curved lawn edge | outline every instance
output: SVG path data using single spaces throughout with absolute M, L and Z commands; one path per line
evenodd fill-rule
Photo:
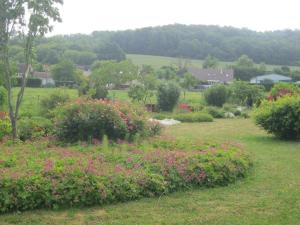
M 205 187 L 224 186 L 246 176 L 253 164 L 250 156 L 244 151 L 236 147 L 230 147 L 226 149 L 214 149 L 207 151 L 155 151 L 146 153 L 136 152 L 125 158 L 120 160 L 113 173 L 101 176 L 94 174 L 92 164 L 86 172 L 74 171 L 70 172 L 62 171 L 49 171 L 38 174 L 16 178 L 11 177 L 0 179 L 0 211 L 3 213 L 17 211 L 22 211 L 35 209 L 48 208 L 92 206 L 116 203 L 139 199 L 145 197 L 151 197 L 164 195 L 175 191 L 184 190 L 194 187 Z

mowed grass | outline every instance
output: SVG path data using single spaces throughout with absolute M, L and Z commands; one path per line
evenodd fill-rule
M 131 54 L 127 54 L 127 58 L 132 60 L 134 64 L 138 65 L 139 66 L 146 65 L 150 65 L 156 69 L 157 69 L 163 66 L 175 65 L 179 65 L 178 64 L 180 60 L 179 58 L 165 57 L 161 56 L 143 55 Z M 189 59 L 190 66 L 201 68 L 202 68 L 203 60 L 199 60 Z M 218 67 L 221 68 L 225 68 L 230 65 L 234 64 L 234 62 L 226 62 L 220 61 Z M 280 65 L 266 65 L 267 69 L 267 70 L 271 71 L 275 68 L 280 67 Z M 291 69 L 295 70 L 299 70 L 300 68 L 299 66 L 290 66 Z
M 178 192 L 171 195 L 119 204 L 106 206 L 81 209 L 68 209 L 57 211 L 43 210 L 4 215 L 0 216 L 0 225 L 15 224 L 33 225 L 42 224 L 91 224 L 112 224 L 116 225 L 147 224 L 206 224 L 219 225 L 223 224 L 260 225 L 277 225 L 299 224 L 300 218 L 300 143 L 277 140 L 255 126 L 251 120 L 239 119 L 223 119 L 212 123 L 190 124 L 182 124 L 167 128 L 164 133 L 180 138 L 195 139 L 207 142 L 217 142 L 232 141 L 241 143 L 245 149 L 253 154 L 255 165 L 253 172 L 249 177 L 227 187 L 221 187 L 210 189 L 196 189 L 185 192 Z
M 66 93 L 72 98 L 76 98 L 78 95 L 78 91 L 74 89 L 62 88 L 27 88 L 25 89 L 24 98 L 21 107 L 20 111 L 21 115 L 26 115 L 37 116 L 41 113 L 41 108 L 40 104 L 42 99 L 46 98 L 52 94 L 57 93 Z M 14 98 L 16 98 L 19 88 L 14 88 L 13 93 Z

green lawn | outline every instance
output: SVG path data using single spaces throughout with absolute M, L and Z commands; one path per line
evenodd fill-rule
M 50 95 L 54 93 L 68 93 L 72 98 L 76 98 L 78 95 L 78 91 L 74 89 L 62 88 L 26 88 L 25 90 L 24 97 L 21 108 L 21 115 L 30 115 L 28 114 L 35 116 L 39 115 L 40 111 L 40 103 L 41 99 L 45 98 Z M 19 89 L 15 87 L 13 94 L 15 98 Z
M 159 56 L 143 55 L 131 54 L 127 54 L 127 58 L 132 60 L 136 65 L 141 66 L 145 64 L 150 65 L 157 69 L 163 66 L 172 65 L 178 65 L 179 59 L 177 58 Z M 203 60 L 189 60 L 191 66 L 202 68 Z M 220 68 L 223 68 L 229 65 L 233 65 L 233 62 L 220 62 L 219 65 Z M 268 70 L 272 70 L 277 67 L 280 67 L 280 65 L 266 65 Z M 300 69 L 300 67 L 294 66 L 290 66 L 291 69 Z
M 226 120 L 218 120 L 212 123 L 190 124 L 183 124 L 168 128 L 165 133 L 181 138 L 196 139 L 204 141 L 212 141 L 216 142 L 233 141 L 240 142 L 247 150 L 253 154 L 255 161 L 255 168 L 250 177 L 230 186 L 211 189 L 199 189 L 181 192 L 159 198 L 145 199 L 127 203 L 82 209 L 68 209 L 57 211 L 44 210 L 4 215 L 0 216 L 0 225 L 13 224 L 35 225 L 41 224 L 121 224 L 219 224 L 259 225 L 264 224 L 292 225 L 299 224 L 300 218 L 300 178 L 299 174 L 300 168 L 300 142 L 289 142 L 277 140 L 256 127 L 251 120 L 237 119 L 228 119 Z

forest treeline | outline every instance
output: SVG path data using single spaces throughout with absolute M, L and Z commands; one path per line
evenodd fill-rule
M 283 65 L 300 65 L 300 31 L 287 30 L 270 32 L 258 32 L 245 29 L 240 29 L 231 27 L 227 27 L 196 25 L 184 25 L 176 24 L 158 27 L 151 27 L 133 30 L 111 32 L 111 31 L 98 31 L 88 35 L 79 34 L 73 35 L 55 36 L 41 39 L 36 42 L 36 58 L 38 62 L 48 64 L 55 64 L 59 62 L 61 58 L 66 58 L 71 59 L 74 63 L 82 65 L 91 65 L 95 60 L 112 59 L 121 60 L 125 58 L 125 54 L 140 54 L 202 59 L 210 55 L 224 61 L 234 61 L 242 55 L 247 55 L 257 63 L 261 63 Z M 23 53 L 20 47 L 17 39 L 12 42 L 11 55 L 19 61 L 22 61 Z

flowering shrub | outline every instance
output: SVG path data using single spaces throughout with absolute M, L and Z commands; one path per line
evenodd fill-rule
M 151 124 L 148 124 L 144 111 L 132 105 L 117 102 L 113 102 L 102 100 L 85 100 L 80 99 L 64 106 L 57 110 L 56 115 L 56 132 L 57 136 L 60 140 L 68 142 L 85 141 L 92 139 L 101 139 L 105 135 L 110 139 L 132 139 L 135 135 L 146 136 L 152 134 L 151 128 Z
M 276 101 L 264 101 L 262 105 L 258 108 L 256 110 L 254 114 L 256 123 L 262 127 L 267 131 L 281 138 L 286 139 L 300 139 L 300 96 L 285 96 L 280 98 Z
M 160 149 L 149 148 L 148 151 L 136 150 L 127 150 L 115 156 L 108 152 L 99 152 L 98 150 L 87 152 L 71 149 L 51 148 L 35 150 L 29 146 L 25 150 L 23 144 L 22 149 L 17 147 L 15 151 L 3 148 L 0 154 L 0 212 L 35 209 L 42 208 L 101 205 L 114 202 L 127 201 L 144 197 L 158 196 L 179 190 L 194 187 L 213 187 L 219 185 L 226 185 L 246 175 L 252 165 L 250 157 L 239 146 L 228 143 L 218 146 L 207 146 L 189 145 L 189 150 L 179 149 L 168 151 L 169 147 L 182 146 L 179 142 L 170 143 L 165 148 L 163 144 L 169 141 L 163 140 L 159 143 Z M 144 146 L 134 146 L 139 149 Z
M 4 136 L 9 135 L 12 131 L 11 123 L 7 113 L 4 112 L 0 112 L 0 140 L 2 140 Z
M 178 109 L 185 112 L 192 112 L 193 111 L 192 107 L 185 103 L 181 103 L 178 105 Z
M 288 95 L 288 96 L 297 95 L 299 96 L 300 94 L 300 89 L 298 85 L 289 83 L 278 83 L 272 88 L 270 94 L 268 98 L 268 100 L 272 101 L 276 101 L 279 98 Z

